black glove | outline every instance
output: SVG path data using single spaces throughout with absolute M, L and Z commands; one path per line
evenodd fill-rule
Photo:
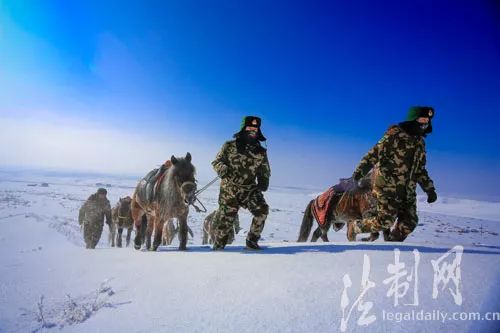
M 231 170 L 228 166 L 224 164 L 221 168 L 220 172 L 218 174 L 221 179 L 225 178 L 229 176 Z
M 431 190 L 425 193 L 427 193 L 427 201 L 428 203 L 432 203 L 436 201 L 437 199 L 437 194 L 434 189 Z

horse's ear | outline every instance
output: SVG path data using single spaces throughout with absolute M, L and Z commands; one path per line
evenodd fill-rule
M 185 159 L 186 160 L 189 162 L 191 162 L 192 158 L 191 154 L 188 152 L 187 153 Z
M 178 163 L 178 162 L 177 158 L 173 155 L 172 154 L 170 161 L 171 159 L 172 164 L 174 165 Z

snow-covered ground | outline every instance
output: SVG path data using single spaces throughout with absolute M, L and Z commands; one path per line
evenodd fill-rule
M 189 252 L 178 252 L 176 243 L 157 252 L 136 251 L 131 248 L 109 248 L 106 229 L 97 250 L 85 250 L 77 221 L 78 209 L 86 198 L 102 184 L 108 187 L 108 196 L 113 206 L 120 196 L 131 195 L 136 180 L 91 176 L 49 176 L 0 172 L 0 332 L 39 332 L 44 331 L 87 332 L 335 332 L 345 328 L 346 332 L 380 332 L 385 330 L 412 332 L 500 332 L 500 320 L 455 320 L 451 317 L 477 312 L 484 317 L 500 311 L 497 287 L 500 281 L 500 203 L 448 198 L 441 198 L 436 204 L 428 205 L 423 197 L 418 199 L 420 224 L 405 243 L 350 243 L 346 241 L 345 230 L 330 234 L 331 243 L 295 243 L 304 207 L 320 190 L 272 187 L 266 196 L 271 208 L 262 241 L 266 248 L 259 253 L 244 251 L 244 239 L 250 223 L 249 212 L 241 211 L 240 218 L 243 229 L 234 243 L 223 252 L 211 252 L 209 247 L 201 245 L 202 223 L 206 214 L 191 212 L 189 222 L 195 237 L 188 242 Z M 215 209 L 217 201 L 217 185 L 200 195 L 210 212 Z M 397 271 L 403 274 L 396 280 L 403 296 L 397 300 L 391 292 Z M 394 266 L 397 255 L 405 267 Z M 422 315 L 434 320 L 419 320 Z

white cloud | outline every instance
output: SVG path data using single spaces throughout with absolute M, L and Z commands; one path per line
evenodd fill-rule
M 0 119 L 0 164 L 6 166 L 14 166 L 89 171 L 108 173 L 144 174 L 167 159 L 173 154 L 177 156 L 182 156 L 189 150 L 193 156 L 193 162 L 198 168 L 200 177 L 206 179 L 215 175 L 209 167 L 209 162 L 215 157 L 217 146 L 204 142 L 202 147 L 198 147 L 195 142 L 187 142 L 171 131 L 162 135 L 157 135 L 149 133 L 147 128 L 138 128 L 133 131 L 120 130 L 93 123 L 72 120 L 50 119 L 17 119 L 5 117 Z

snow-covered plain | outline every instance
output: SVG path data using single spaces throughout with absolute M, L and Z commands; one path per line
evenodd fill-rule
M 78 209 L 86 198 L 101 184 L 108 185 L 108 196 L 113 206 L 120 196 L 131 195 L 136 180 L 93 176 L 54 176 L 0 172 L 0 332 L 250 332 L 337 332 L 344 328 L 349 332 L 403 331 L 408 332 L 500 332 L 500 321 L 468 320 L 449 320 L 454 313 L 478 313 L 500 312 L 500 302 L 497 289 L 500 281 L 500 203 L 444 198 L 429 206 L 423 197 L 418 199 L 420 224 L 405 243 L 384 243 L 380 240 L 373 243 L 346 242 L 345 230 L 330 234 L 331 243 L 296 243 L 304 206 L 322 189 L 307 189 L 272 187 L 266 195 L 271 210 L 263 235 L 265 250 L 257 253 L 244 250 L 244 239 L 250 223 L 250 214 L 240 211 L 242 230 L 234 243 L 223 252 L 212 252 L 209 247 L 200 245 L 204 214 L 190 213 L 189 222 L 195 237 L 189 240 L 187 252 L 178 252 L 175 243 L 156 252 L 136 251 L 132 248 L 109 248 L 106 228 L 97 250 L 85 250 L 77 221 Z M 408 290 L 395 307 L 395 296 L 387 296 L 391 289 L 391 264 L 395 264 L 397 248 L 406 273 L 399 278 L 400 292 Z M 453 252 L 443 260 L 460 264 L 444 274 L 446 284 L 433 285 L 438 279 L 432 264 L 457 245 L 464 251 L 462 257 Z M 217 207 L 217 185 L 200 195 L 210 212 Z M 448 316 L 445 320 L 403 320 L 411 311 Z M 368 272 L 366 259 L 370 262 L 368 281 L 376 285 L 362 292 L 362 271 Z M 364 305 L 372 303 L 365 316 L 355 301 L 361 294 Z

